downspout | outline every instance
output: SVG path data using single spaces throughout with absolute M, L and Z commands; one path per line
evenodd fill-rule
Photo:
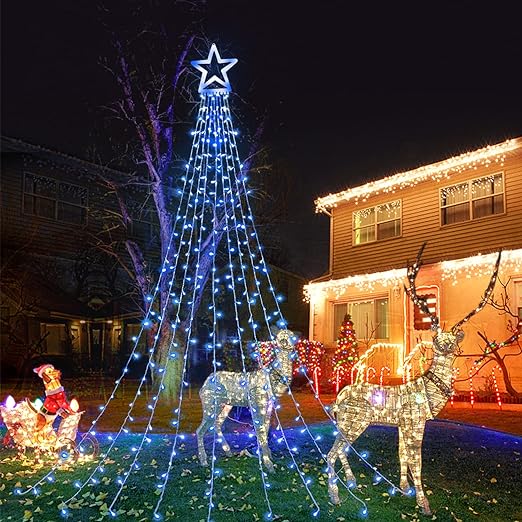
M 331 279 L 333 271 L 333 213 L 329 212 L 324 208 L 322 208 L 319 210 L 330 218 L 329 243 L 329 264 L 328 273 L 316 278 L 309 281 L 309 284 L 316 282 L 320 279 L 322 280 L 326 278 Z M 315 340 L 314 329 L 314 312 L 315 304 L 312 299 L 310 303 L 309 318 L 309 340 Z

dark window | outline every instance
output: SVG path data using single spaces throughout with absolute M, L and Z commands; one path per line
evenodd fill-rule
M 85 225 L 87 221 L 88 189 L 86 188 L 59 181 L 53 179 L 28 173 L 25 173 L 24 180 L 24 192 L 23 207 L 24 213 L 36 216 L 72 224 Z

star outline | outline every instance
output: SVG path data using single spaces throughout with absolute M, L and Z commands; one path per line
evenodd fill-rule
M 221 58 L 215 42 L 210 47 L 209 53 L 206 59 L 198 60 L 192 60 L 190 64 L 202 73 L 198 89 L 198 92 L 202 94 L 209 93 L 225 93 L 231 91 L 231 86 L 228 78 L 227 71 L 231 69 L 239 60 L 235 58 Z M 220 69 L 222 79 L 215 74 L 213 74 L 208 80 L 207 78 L 209 71 L 203 66 L 205 65 L 210 66 L 215 55 L 216 58 L 219 65 L 226 65 Z M 214 84 L 215 82 L 223 87 L 212 88 L 207 86 Z

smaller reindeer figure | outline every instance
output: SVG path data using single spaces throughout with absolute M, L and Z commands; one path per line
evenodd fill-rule
M 268 434 L 274 399 L 282 394 L 291 383 L 293 362 L 295 357 L 294 344 L 294 334 L 289 329 L 278 330 L 276 337 L 276 356 L 269 368 L 264 368 L 251 372 L 241 372 L 219 371 L 211 374 L 206 380 L 199 392 L 203 411 L 202 421 L 196 432 L 197 437 L 199 458 L 201 465 L 207 466 L 207 458 L 204 446 L 204 434 L 213 426 L 224 451 L 227 456 L 231 456 L 230 447 L 223 436 L 222 429 L 223 424 L 233 406 L 241 406 L 250 408 L 259 445 L 261 449 L 263 463 L 270 472 L 274 471 L 270 450 L 268 446 Z
M 435 417 L 445 405 L 451 395 L 452 367 L 456 355 L 459 351 L 458 343 L 465 337 L 460 327 L 484 307 L 493 290 L 496 281 L 500 259 L 499 255 L 490 281 L 479 305 L 448 331 L 443 331 L 439 326 L 439 318 L 431 312 L 425 298 L 416 294 L 415 280 L 421 265 L 421 258 L 425 244 L 419 250 L 416 262 L 408 267 L 409 288 L 405 288 L 415 305 L 430 317 L 432 328 L 436 333 L 433 339 L 434 356 L 430 367 L 423 376 L 400 385 L 390 386 L 362 383 L 346 386 L 338 395 L 333 410 L 336 414 L 339 433 L 327 457 L 329 495 L 332 503 L 339 504 L 339 498 L 334 469 L 336 461 L 340 458 L 348 483 L 355 483 L 355 478 L 348 462 L 345 452 L 350 446 L 365 430 L 370 424 L 380 424 L 398 426 L 399 432 L 399 453 L 401 473 L 400 486 L 403 492 L 409 491 L 407 475 L 409 469 L 413 478 L 417 503 L 425 514 L 431 514 L 429 503 L 423 491 L 421 479 L 422 455 L 422 445 L 426 421 Z

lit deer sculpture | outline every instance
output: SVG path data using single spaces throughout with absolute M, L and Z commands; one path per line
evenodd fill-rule
M 431 312 L 425 299 L 416 293 L 415 280 L 421 265 L 421 259 L 425 244 L 419 250 L 416 262 L 408 267 L 409 288 L 405 288 L 412 300 L 431 320 L 431 327 L 436 333 L 433 339 L 434 356 L 431 365 L 424 375 L 404 384 L 392 386 L 380 386 L 375 384 L 361 383 L 346 386 L 338 395 L 333 410 L 336 416 L 339 433 L 327 457 L 328 471 L 328 487 L 330 499 L 334 504 L 340 503 L 334 468 L 337 458 L 341 461 L 348 483 L 355 484 L 355 478 L 346 457 L 346 451 L 371 423 L 398 426 L 399 432 L 400 484 L 403 493 L 409 490 L 407 474 L 409 468 L 414 483 L 417 503 L 425 514 L 431 514 L 429 503 L 424 493 L 421 480 L 422 453 L 422 445 L 426 421 L 434 418 L 445 405 L 451 394 L 452 368 L 455 357 L 459 352 L 458 343 L 465 337 L 460 327 L 484 307 L 493 290 L 496 281 L 500 259 L 499 253 L 491 279 L 479 305 L 448 331 L 443 331 L 439 325 L 439 318 Z
M 288 389 L 292 379 L 292 370 L 295 353 L 293 344 L 294 334 L 290 330 L 282 329 L 276 335 L 276 350 L 275 359 L 269 367 L 246 373 L 241 372 L 219 371 L 211 374 L 206 380 L 199 392 L 203 411 L 202 422 L 196 431 L 200 464 L 207 466 L 207 457 L 204 446 L 204 434 L 213 427 L 226 455 L 231 456 L 230 447 L 224 438 L 221 427 L 233 406 L 241 406 L 250 408 L 259 445 L 261 449 L 263 463 L 270 472 L 274 471 L 270 450 L 268 446 L 268 434 L 273 405 L 273 398 L 279 396 Z

